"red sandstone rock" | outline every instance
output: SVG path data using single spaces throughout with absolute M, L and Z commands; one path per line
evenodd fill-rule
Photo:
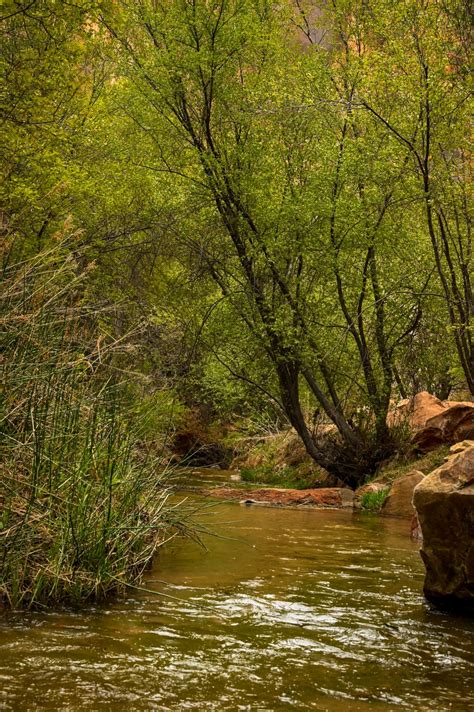
M 414 471 L 394 481 L 389 494 L 382 505 L 381 514 L 401 518 L 412 519 L 415 512 L 412 500 L 414 488 L 423 480 L 424 476 L 422 472 L 418 471 Z
M 413 398 L 401 401 L 396 407 L 394 411 L 389 414 L 388 421 L 389 425 L 396 425 L 401 423 L 407 421 L 412 430 L 418 430 L 424 427 L 428 419 L 444 412 L 445 407 L 442 401 L 425 391 L 417 393 Z
M 474 437 L 474 403 L 466 402 L 442 401 L 425 391 L 417 394 L 413 399 L 402 401 L 390 415 L 388 424 L 395 425 L 406 421 L 414 434 L 412 440 L 413 445 L 422 452 L 427 452 L 434 449 L 444 443 L 453 443 Z
M 426 570 L 424 589 L 426 597 L 438 603 L 466 603 L 474 607 L 474 445 L 448 458 L 445 463 L 424 478 L 414 490 L 414 502 L 423 535 L 423 543 L 421 554 Z
M 441 413 L 427 420 L 424 427 L 415 434 L 411 441 L 417 448 L 423 452 L 427 452 L 437 447 L 443 443 L 454 443 L 474 437 L 474 404 L 466 403 L 453 403 Z
M 415 509 L 411 522 L 411 527 L 410 534 L 412 539 L 422 541 L 423 538 L 421 529 L 417 514 Z
M 246 490 L 220 487 L 206 491 L 207 495 L 224 499 L 264 503 L 274 506 L 296 506 L 302 505 L 327 508 L 326 507 L 338 508 L 345 507 L 352 507 L 353 497 L 353 492 L 345 488 L 326 488 L 299 490 L 289 489 L 267 488 L 250 489 Z

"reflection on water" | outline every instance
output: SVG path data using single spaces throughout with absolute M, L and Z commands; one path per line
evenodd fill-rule
M 474 708 L 474 620 L 432 612 L 421 596 L 423 573 L 416 546 L 402 532 L 407 524 L 335 511 L 271 509 L 224 504 L 214 510 L 215 527 L 223 538 L 206 539 L 207 551 L 187 542 L 176 542 L 161 553 L 146 585 L 170 597 L 141 593 L 105 608 L 78 613 L 14 615 L 0 624 L 0 710 L 60 710 L 243 710 L 275 712 L 281 710 L 376 711 L 408 708 L 419 711 L 468 710 Z
M 241 482 L 241 476 L 239 470 L 226 470 L 218 468 L 203 467 L 199 468 L 180 467 L 175 469 L 172 476 L 175 485 L 184 491 L 195 491 L 206 490 L 213 487 L 220 486 L 232 486 L 237 482 Z

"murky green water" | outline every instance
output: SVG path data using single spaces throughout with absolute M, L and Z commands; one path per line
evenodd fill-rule
M 0 623 L 0 710 L 249 710 L 253 711 L 306 710 L 352 711 L 409 709 L 418 711 L 474 710 L 474 620 L 432 612 L 420 595 L 423 573 L 416 546 L 402 532 L 407 524 L 333 511 L 302 511 L 219 505 L 214 516 L 218 531 L 229 539 L 209 539 L 207 552 L 187 542 L 176 542 L 162 553 L 147 585 L 178 599 L 141 594 L 99 610 L 67 614 L 16 615 Z

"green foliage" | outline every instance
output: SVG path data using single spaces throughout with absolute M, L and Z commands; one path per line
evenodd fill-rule
M 187 409 L 201 404 L 222 420 L 251 416 L 254 422 L 291 422 L 316 462 L 354 485 L 399 448 L 399 434 L 385 427 L 390 401 L 426 388 L 446 398 L 451 389 L 469 382 L 472 353 L 471 217 L 469 211 L 469 29 L 464 2 L 435 0 L 430 3 L 338 0 L 314 15 L 310 3 L 237 0 L 154 2 L 41 0 L 27 5 L 5 0 L 2 9 L 2 183 L 0 191 L 5 266 L 53 248 L 65 233 L 83 248 L 75 264 L 69 248 L 62 257 L 73 282 L 92 263 L 76 294 L 77 304 L 97 306 L 98 364 L 94 369 L 103 376 L 103 344 L 115 344 L 114 369 L 121 380 L 120 401 L 140 423 L 142 449 L 162 448 L 163 434 L 173 428 Z M 89 344 L 78 358 L 79 384 L 91 375 Z M 334 425 L 338 435 L 331 440 L 318 437 Z
M 67 244 L 37 255 L 33 260 L 6 268 L 0 308 L 3 327 L 1 378 L 9 386 L 3 396 L 1 413 L 0 518 L 0 599 L 13 608 L 94 601 L 137 584 L 154 553 L 164 540 L 186 530 L 184 519 L 168 501 L 170 490 L 158 461 L 136 446 L 143 433 L 129 406 L 125 385 L 114 376 L 115 346 L 98 333 L 99 315 L 78 299 L 80 282 L 85 278 L 77 269 L 82 254 Z
M 379 512 L 390 491 L 390 486 L 373 492 L 366 492 L 362 495 L 361 500 L 361 508 L 365 511 L 374 513 Z
M 313 437 L 301 413 L 320 407 L 337 428 L 353 466 L 371 470 L 396 447 L 385 423 L 392 391 L 405 395 L 426 386 L 443 393 L 459 370 L 456 358 L 439 348 L 447 316 L 452 320 L 450 294 L 443 300 L 434 295 L 433 241 L 422 205 L 425 195 L 411 149 L 380 119 L 386 110 L 402 131 L 421 140 L 419 66 L 415 39 L 405 51 L 402 28 L 407 21 L 422 40 L 441 84 L 455 84 L 458 94 L 463 81 L 441 78 L 448 45 L 435 32 L 444 10 L 435 3 L 420 14 L 412 1 L 397 9 L 374 1 L 374 12 L 365 12 L 355 3 L 335 3 L 323 19 L 339 39 L 330 50 L 302 51 L 287 38 L 292 8 L 252 2 L 162 4 L 146 0 L 135 7 L 125 3 L 104 4 L 104 24 L 122 76 L 117 90 L 133 135 L 132 155 L 141 144 L 157 189 L 153 199 L 158 209 L 164 199 L 174 217 L 172 248 L 167 244 L 169 295 L 186 330 L 184 341 L 199 339 L 190 380 L 221 413 L 251 410 L 257 398 L 282 410 L 307 444 Z M 439 138 L 463 142 L 463 131 L 446 134 L 441 128 L 444 93 L 434 90 L 433 107 Z M 325 466 L 336 466 L 315 446 L 312 456 Z M 454 282 L 467 270 L 459 263 L 450 278 Z M 393 22 L 389 45 L 381 39 Z M 380 83 L 387 87 L 380 106 Z M 361 416 L 372 428 L 360 429 Z
M 32 255 L 46 246 L 72 210 L 78 196 L 78 186 L 86 177 L 74 159 L 84 138 L 84 123 L 93 101 L 95 78 L 86 68 L 93 61 L 88 43 L 87 14 L 90 3 L 80 2 L 68 5 L 49 0 L 31 4 L 28 12 L 22 12 L 17 3 L 8 1 L 2 4 L 2 38 L 0 54 L 3 144 L 1 158 L 3 178 L 0 194 L 4 213 L 3 225 L 10 237 L 15 239 L 14 249 L 18 255 Z
M 294 431 L 286 429 L 282 430 L 275 429 L 275 424 L 267 424 L 266 430 L 258 432 L 254 423 L 252 432 L 247 424 L 247 433 L 242 426 L 234 433 L 233 444 L 235 457 L 234 464 L 240 470 L 243 481 L 288 488 L 303 489 L 321 486 L 325 480 L 325 473 L 313 462 L 298 439 L 297 435 Z

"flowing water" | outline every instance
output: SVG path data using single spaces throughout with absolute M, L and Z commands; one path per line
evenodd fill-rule
M 222 504 L 213 509 L 211 524 L 222 537 L 206 539 L 207 550 L 185 541 L 176 541 L 162 551 L 145 584 L 162 595 L 141 592 L 108 606 L 75 613 L 12 614 L 0 622 L 0 710 L 246 710 L 260 712 L 285 710 L 374 711 L 407 709 L 419 711 L 474 710 L 474 620 L 432 611 L 421 595 L 423 572 L 416 545 L 406 536 L 407 523 L 338 511 L 290 510 Z

